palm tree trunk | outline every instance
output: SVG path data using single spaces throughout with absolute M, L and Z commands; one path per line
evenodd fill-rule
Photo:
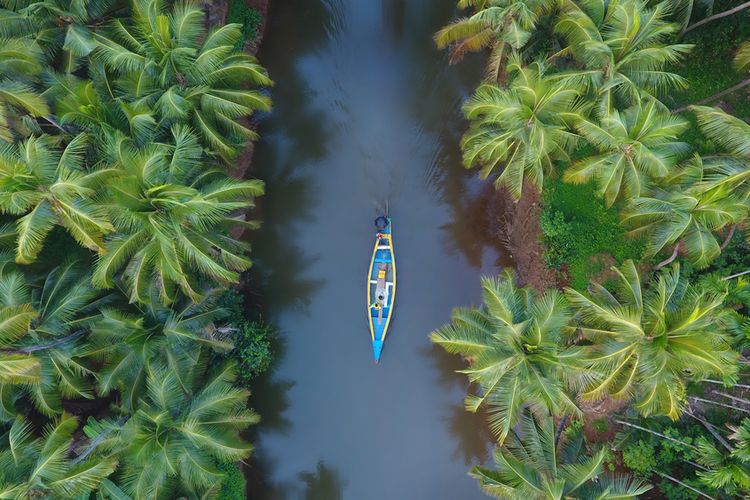
M 686 414 L 698 421 L 706 428 L 717 441 L 729 451 L 731 452 L 732 448 L 729 444 L 715 429 L 715 427 L 704 419 L 698 416 L 691 412 L 686 412 Z
M 750 0 L 740 5 L 728 10 L 708 17 L 700 21 L 699 21 L 688 27 L 682 32 L 682 36 L 683 35 L 692 30 L 698 27 L 718 19 L 720 19 L 741 11 L 745 9 L 750 8 Z
M 677 243 L 674 247 L 673 253 L 672 253 L 670 257 L 663 261 L 657 264 L 654 268 L 654 270 L 658 270 L 674 261 L 678 255 L 680 247 L 681 242 L 677 242 Z
M 732 405 L 727 404 L 695 396 L 690 396 L 689 398 L 697 401 L 727 408 L 740 412 L 746 413 L 750 414 L 750 410 L 749 410 Z
M 617 419 L 613 420 L 619 424 L 634 428 L 671 441 L 685 446 L 694 450 L 699 449 L 693 445 L 669 436 L 665 434 L 625 421 Z
M 750 405 L 750 401 L 722 392 L 713 390 L 712 393 L 716 395 L 722 396 L 732 400 L 733 401 L 746 405 Z
M 720 247 L 720 251 L 724 251 L 730 242 L 735 233 L 737 226 L 738 225 L 734 224 L 731 227 L 729 232 Z
M 750 274 L 750 270 L 746 270 L 748 271 L 745 271 L 738 273 L 722 278 L 722 280 L 729 280 L 743 275 Z M 750 386 L 746 386 L 744 387 L 750 388 Z
M 709 379 L 704 379 L 700 382 L 705 382 L 723 386 L 725 386 L 726 385 L 722 382 L 717 380 Z M 746 389 L 750 389 L 750 385 L 736 384 L 735 384 L 731 387 L 734 387 Z M 747 271 L 747 273 L 750 273 L 750 271 Z M 727 279 L 729 278 L 725 278 L 723 279 Z
M 727 89 L 695 103 L 695 105 L 702 105 L 707 104 L 718 99 L 750 85 L 750 79 L 746 79 L 734 86 Z M 687 110 L 689 106 L 684 106 L 674 110 L 675 113 L 679 113 L 683 112 Z
M 569 416 L 565 414 L 559 423 L 558 427 L 555 434 L 555 446 L 557 446 L 562 433 L 566 426 L 569 420 Z
M 674 482 L 679 485 L 692 491 L 703 497 L 704 497 L 710 500 L 716 500 L 715 498 L 681 481 L 680 480 L 662 472 L 656 471 L 656 475 L 657 474 L 662 477 Z

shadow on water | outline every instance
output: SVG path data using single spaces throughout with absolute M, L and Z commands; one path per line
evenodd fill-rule
M 484 413 L 472 413 L 467 411 L 462 403 L 461 404 L 448 408 L 448 415 L 442 415 L 441 419 L 449 430 L 450 434 L 456 437 L 455 442 L 456 447 L 452 455 L 456 459 L 461 459 L 466 466 L 478 463 L 483 463 L 487 460 L 493 439 L 490 431 L 487 425 Z M 453 387 L 459 388 L 468 394 L 472 389 L 465 375 L 457 372 L 467 366 L 459 356 L 449 354 L 438 346 L 431 344 L 423 350 L 425 354 L 437 367 L 437 373 L 439 373 L 439 386 L 447 389 Z
M 482 416 L 465 412 L 460 399 L 467 389 L 461 359 L 427 343 L 428 330 L 447 320 L 451 306 L 478 300 L 478 271 L 488 268 L 486 256 L 496 254 L 486 235 L 486 194 L 474 171 L 462 169 L 459 142 L 465 128 L 460 107 L 482 75 L 482 58 L 469 58 L 459 66 L 448 67 L 446 53 L 436 50 L 431 34 L 456 15 L 455 0 L 272 0 L 267 32 L 259 57 L 275 81 L 273 112 L 262 118 L 252 174 L 266 182 L 266 196 L 260 199 L 257 216 L 264 227 L 250 235 L 255 263 L 251 276 L 262 297 L 261 315 L 283 329 L 273 371 L 253 381 L 251 403 L 261 415 L 261 423 L 250 432 L 257 447 L 246 470 L 250 498 L 257 500 L 325 500 L 385 498 L 480 498 L 476 484 L 465 475 L 468 465 L 486 461 L 491 440 Z M 391 199 L 398 225 L 404 284 L 399 279 L 400 307 L 387 352 L 387 365 L 373 370 L 359 293 L 365 269 L 358 255 L 371 249 L 369 220 L 383 199 Z M 372 474 L 383 476 L 377 484 L 371 484 Z
M 276 83 L 272 93 L 275 110 L 261 120 L 260 133 L 263 139 L 257 146 L 254 156 L 254 175 L 264 180 L 267 194 L 258 201 L 257 216 L 265 223 L 260 231 L 250 234 L 255 259 L 259 262 L 251 274 L 257 288 L 262 289 L 266 301 L 283 306 L 307 307 L 311 292 L 324 284 L 321 280 L 305 279 L 305 270 L 315 259 L 305 253 L 303 249 L 286 243 L 298 224 L 310 224 L 314 222 L 310 214 L 319 201 L 315 193 L 314 177 L 311 172 L 304 172 L 299 167 L 325 157 L 331 124 L 327 114 L 310 106 L 313 92 L 295 64 L 274 64 L 270 75 Z M 283 58 L 288 51 L 300 55 L 316 50 L 341 28 L 340 0 L 290 0 L 283 5 L 272 1 L 267 32 L 284 28 L 285 38 L 268 37 L 259 55 L 259 60 Z
M 304 472 L 300 474 L 300 478 L 305 486 L 305 491 L 303 497 L 306 500 L 343 500 L 343 488 L 344 484 L 338 472 L 334 469 L 326 465 L 323 461 L 319 461 L 314 472 Z

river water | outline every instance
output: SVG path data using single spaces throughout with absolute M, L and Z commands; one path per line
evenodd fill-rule
M 281 329 L 279 353 L 273 372 L 254 384 L 251 403 L 263 418 L 253 435 L 258 447 L 248 468 L 250 498 L 257 500 L 313 500 L 486 499 L 467 473 L 471 465 L 489 460 L 490 441 L 481 416 L 465 413 L 462 402 L 468 387 L 464 377 L 454 372 L 462 363 L 429 344 L 428 333 L 448 321 L 451 307 L 479 303 L 479 276 L 498 272 L 498 251 L 486 241 L 487 229 L 482 222 L 484 185 L 461 166 L 458 142 L 465 126 L 459 108 L 481 77 L 482 61 L 478 57 L 449 68 L 446 55 L 433 47 L 432 34 L 456 15 L 455 0 L 272 0 L 267 33 L 259 57 L 277 83 L 272 92 L 276 109 L 261 120 L 254 174 L 268 182 L 259 212 L 265 226 L 253 236 L 254 279 L 262 297 L 262 314 Z M 373 363 L 366 314 L 365 282 L 374 233 L 373 220 L 387 204 L 392 216 L 399 278 L 394 317 L 379 366 Z

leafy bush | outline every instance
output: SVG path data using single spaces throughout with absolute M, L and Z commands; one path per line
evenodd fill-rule
M 545 257 L 549 266 L 559 270 L 567 263 L 572 288 L 584 289 L 592 277 L 603 269 L 603 264 L 594 262 L 596 255 L 609 254 L 619 263 L 627 259 L 640 260 L 643 254 L 643 241 L 628 238 L 624 229 L 620 225 L 617 207 L 606 208 L 596 193 L 594 184 L 575 185 L 558 182 L 548 184 L 544 193 L 544 208 L 541 219 L 541 227 L 546 250 Z
M 663 494 L 665 499 L 670 500 L 696 500 L 701 496 L 689 489 L 677 484 L 672 481 L 667 479 L 664 479 L 657 484 L 659 491 Z M 684 483 L 702 490 L 704 487 L 699 480 L 691 479 L 682 480 Z
M 600 433 L 604 433 L 609 430 L 609 426 L 608 419 L 604 417 L 593 420 L 591 423 L 594 430 Z
M 273 341 L 276 336 L 276 330 L 261 319 L 250 320 L 245 316 L 244 297 L 235 290 L 227 290 L 222 297 L 221 305 L 229 311 L 229 315 L 227 323 L 232 330 L 231 339 L 235 347 L 227 355 L 236 361 L 239 375 L 238 383 L 245 385 L 254 378 L 267 370 L 273 359 Z
M 242 322 L 234 338 L 235 349 L 231 352 L 238 365 L 240 374 L 239 379 L 244 382 L 248 382 L 268 369 L 273 359 L 272 345 L 271 343 L 276 334 L 275 328 L 260 320 L 249 322 Z
M 649 441 L 638 440 L 638 441 L 627 446 L 623 451 L 623 462 L 628 468 L 637 474 L 644 477 L 650 477 L 657 463 L 656 456 L 656 451 L 654 445 Z
M 222 486 L 218 496 L 218 500 L 244 500 L 246 497 L 246 480 L 239 467 L 236 463 L 231 462 L 219 463 L 218 468 L 225 474 Z
M 262 19 L 262 15 L 258 10 L 248 7 L 245 0 L 230 0 L 227 18 L 227 23 L 235 23 L 242 24 L 243 41 L 254 41 L 258 35 Z

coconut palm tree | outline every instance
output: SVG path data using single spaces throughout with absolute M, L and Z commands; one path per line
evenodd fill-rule
M 612 499 L 635 498 L 649 490 L 651 486 L 640 480 L 624 476 L 603 475 L 603 467 L 608 451 L 604 448 L 590 456 L 586 453 L 582 430 L 561 434 L 562 429 L 556 430 L 552 416 L 535 416 L 525 410 L 515 430 L 495 452 L 495 460 L 497 468 L 493 470 L 478 466 L 472 469 L 471 475 L 478 480 L 482 489 L 493 497 L 505 499 L 543 500 L 574 499 Z
M 729 188 L 739 188 L 745 193 L 749 192 L 750 162 L 750 125 L 740 119 L 730 115 L 717 108 L 701 106 L 691 106 L 690 108 L 695 114 L 697 121 L 702 133 L 726 151 L 727 155 L 718 157 L 709 176 L 712 186 L 716 187 L 721 184 Z
M 718 448 L 704 436 L 700 437 L 697 444 L 699 451 L 697 461 L 707 469 L 696 472 L 702 482 L 712 488 L 722 490 L 731 496 L 739 496 L 750 489 L 750 419 L 745 418 L 737 425 L 727 425 L 732 432 L 728 435 L 729 446 L 725 439 L 723 444 L 728 446 L 727 452 Z
M 247 89 L 248 85 L 268 85 L 272 83 L 264 70 L 253 57 L 237 50 L 236 46 L 242 36 L 239 24 L 230 24 L 205 33 L 203 12 L 197 4 L 190 1 L 180 2 L 168 9 L 161 0 L 133 0 L 133 22 L 121 19 L 114 21 L 108 32 L 95 34 L 97 46 L 91 55 L 117 76 L 113 83 L 115 95 L 125 105 L 125 112 L 139 114 L 143 127 L 158 127 L 167 132 L 173 124 L 187 122 L 198 132 L 201 143 L 227 160 L 232 158 L 246 141 L 255 137 L 255 133 L 239 120 L 258 110 L 270 110 L 270 100 L 258 91 Z M 146 109 L 151 116 L 143 116 Z
M 601 117 L 598 123 L 588 120 L 579 121 L 576 127 L 581 136 L 597 150 L 598 154 L 586 157 L 572 165 L 563 175 L 566 182 L 583 183 L 594 180 L 607 206 L 611 206 L 617 199 L 637 197 L 646 192 L 654 179 L 666 177 L 679 159 L 690 147 L 676 138 L 689 126 L 687 121 L 670 113 L 655 99 L 639 103 L 621 112 L 614 110 Z
M 24 136 L 29 134 L 29 124 L 23 122 L 29 118 L 35 118 L 48 115 L 50 111 L 47 102 L 38 93 L 38 78 L 42 70 L 44 60 L 44 56 L 41 49 L 34 41 L 3 36 L 3 21 L 0 15 L 0 140 L 11 142 L 14 139 L 14 130 Z
M 2 354 L 0 354 L 0 384 L 32 384 L 40 382 L 41 378 L 40 361 L 28 353 L 8 353 L 14 343 L 28 334 L 31 329 L 31 323 L 38 317 L 38 313 L 28 302 L 28 294 L 24 277 L 18 272 L 0 272 L 0 289 L 8 291 L 0 295 L 0 345 Z M 7 416 L 0 408 L 0 420 L 7 420 Z
M 647 241 L 647 253 L 653 256 L 666 247 L 674 246 L 672 257 L 664 261 L 664 265 L 670 263 L 682 248 L 693 264 L 700 268 L 708 266 L 719 254 L 728 241 L 721 245 L 716 235 L 722 229 L 747 219 L 748 205 L 738 191 L 721 186 L 712 187 L 712 183 L 704 183 L 705 173 L 704 160 L 696 156 L 676 175 L 666 182 L 664 188 L 655 190 L 650 196 L 634 198 L 624 211 L 622 222 L 624 226 L 631 228 L 630 236 L 646 235 Z M 691 169 L 696 173 L 684 173 Z
M 491 429 L 501 443 L 518 422 L 523 408 L 528 406 L 541 413 L 569 414 L 579 412 L 572 398 L 566 392 L 565 376 L 575 368 L 576 358 L 562 347 L 570 317 L 569 310 L 562 296 L 552 289 L 539 296 L 530 289 L 516 287 L 514 274 L 508 270 L 498 279 L 482 278 L 484 305 L 478 308 L 453 310 L 452 323 L 433 332 L 429 339 L 452 354 L 460 354 L 468 360 L 469 367 L 460 372 L 466 374 L 471 382 L 478 385 L 480 393 L 466 397 L 466 409 L 474 413 L 483 407 L 487 408 Z
M 99 319 L 92 324 L 87 355 L 102 365 L 97 371 L 97 387 L 99 395 L 107 395 L 114 390 L 118 391 L 120 405 L 129 413 L 138 408 L 138 400 L 146 391 L 146 382 L 149 366 L 154 362 L 168 367 L 181 387 L 186 390 L 198 365 L 202 345 L 221 352 L 231 349 L 232 345 L 213 323 L 227 316 L 227 312 L 216 304 L 217 290 L 208 292 L 200 302 L 195 303 L 183 297 L 169 307 L 162 305 L 156 296 L 144 304 L 133 304 L 131 313 L 125 308 L 106 308 Z
M 96 45 L 93 33 L 107 18 L 115 14 L 122 5 L 121 0 L 56 0 L 28 1 L 20 1 L 6 2 L 10 10 L 0 11 L 0 23 L 8 22 L 7 32 L 15 37 L 30 40 L 40 45 L 51 58 L 59 61 L 58 69 L 68 75 L 79 68 Z M 21 16 L 20 20 L 15 16 Z
M 473 8 L 476 12 L 470 16 L 459 19 L 446 26 L 436 33 L 435 41 L 438 47 L 442 49 L 451 46 L 451 55 L 450 60 L 452 64 L 461 60 L 466 52 L 474 52 L 489 49 L 491 53 L 487 66 L 487 79 L 494 82 L 503 81 L 505 63 L 512 52 L 522 49 L 533 34 L 537 22 L 542 15 L 551 11 L 558 4 L 558 0 L 459 0 L 458 4 L 460 8 Z
M 96 205 L 96 192 L 107 177 L 115 173 L 111 169 L 87 170 L 85 166 L 86 135 L 78 135 L 60 152 L 56 147 L 57 139 L 49 136 L 31 137 L 19 144 L 0 143 L 0 211 L 20 217 L 16 223 L 18 236 L 16 246 L 16 259 L 20 264 L 33 262 L 43 247 L 46 237 L 55 225 L 63 226 L 82 246 L 98 251 L 103 250 L 103 235 L 113 230 L 102 208 Z
M 178 492 L 190 497 L 205 498 L 216 493 L 221 486 L 222 472 L 216 468 L 216 461 L 237 461 L 248 457 L 252 448 L 240 438 L 239 431 L 258 421 L 258 417 L 245 406 L 249 391 L 236 388 L 232 383 L 235 378 L 234 367 L 227 365 L 209 374 L 205 384 L 200 383 L 202 373 L 195 377 L 187 392 L 182 389 L 173 370 L 152 363 L 148 369 L 147 390 L 138 410 L 124 423 L 112 421 L 89 421 L 84 430 L 90 438 L 105 436 L 98 441 L 97 454 L 123 457 L 116 482 L 131 498 L 152 499 L 177 496 Z
M 96 286 L 110 288 L 114 286 L 113 276 L 123 271 L 131 301 L 146 303 L 151 299 L 150 289 L 154 286 L 164 304 L 173 301 L 177 287 L 194 302 L 200 299 L 199 279 L 222 284 L 237 283 L 240 272 L 250 267 L 251 261 L 244 255 L 247 245 L 229 236 L 228 228 L 239 225 L 256 226 L 236 214 L 250 206 L 254 197 L 262 194 L 263 185 L 260 181 L 229 179 L 221 170 L 203 167 L 202 150 L 194 134 L 183 125 L 172 128 L 173 145 L 154 144 L 137 151 L 125 137 L 116 135 L 108 142 L 106 156 L 114 162 L 112 167 L 123 172 L 116 183 L 108 184 L 107 207 L 115 232 L 107 238 L 94 270 L 93 281 Z
M 554 29 L 568 41 L 570 47 L 563 52 L 569 53 L 583 66 L 583 70 L 574 71 L 567 77 L 593 91 L 601 98 L 603 112 L 615 108 L 618 101 L 625 105 L 636 104 L 642 95 L 657 97 L 661 92 L 686 86 L 685 80 L 678 75 L 664 70 L 670 65 L 679 62 L 692 46 L 685 44 L 669 44 L 670 39 L 679 31 L 677 26 L 666 21 L 667 6 L 664 2 L 649 6 L 641 0 L 622 0 L 605 4 L 598 2 L 571 2 Z
M 99 310 L 106 301 L 90 284 L 90 276 L 82 271 L 75 262 L 69 262 L 55 268 L 37 281 L 27 277 L 6 260 L 0 267 L 0 305 L 5 312 L 19 311 L 24 313 L 23 317 L 8 316 L 7 335 L 15 331 L 15 339 L 4 346 L 4 354 L 12 357 L 27 366 L 28 372 L 22 378 L 6 377 L 0 380 L 0 390 L 9 402 L 21 395 L 29 396 L 38 411 L 46 415 L 62 413 L 61 399 L 66 398 L 93 398 L 92 383 L 93 371 L 83 363 L 82 337 L 99 314 Z M 14 409 L 5 405 L 0 410 L 0 416 L 7 417 L 16 413 Z
M 660 272 L 653 283 L 645 291 L 634 263 L 628 259 L 620 268 L 612 268 L 618 278 L 618 290 L 613 293 L 599 284 L 592 283 L 587 294 L 566 288 L 566 294 L 577 315 L 580 332 L 592 345 L 573 348 L 585 357 L 588 369 L 580 379 L 584 398 L 595 400 L 607 394 L 615 398 L 633 398 L 638 411 L 644 416 L 663 415 L 677 420 L 684 410 L 686 397 L 686 382 L 717 376 L 733 379 L 737 371 L 737 354 L 732 351 L 722 316 L 722 296 L 694 288 L 680 277 L 679 265 Z
M 572 124 L 583 118 L 578 90 L 561 82 L 555 82 L 546 76 L 544 66 L 540 63 L 534 63 L 524 68 L 518 59 L 514 58 L 508 67 L 513 77 L 508 88 L 504 89 L 492 84 L 483 84 L 464 107 L 464 111 L 472 126 L 462 139 L 464 163 L 467 167 L 481 166 L 480 175 L 485 179 L 497 170 L 503 169 L 494 182 L 497 187 L 505 187 L 517 200 L 521 195 L 526 181 L 541 190 L 545 174 L 552 173 L 554 161 L 568 159 L 568 154 L 576 144 L 577 135 L 572 131 Z
M 116 458 L 84 457 L 70 456 L 75 447 L 74 434 L 79 426 L 75 417 L 65 413 L 47 426 L 41 437 L 36 437 L 31 424 L 18 416 L 13 423 L 0 437 L 0 497 L 10 499 L 33 498 L 88 498 L 98 487 L 105 478 L 113 472 L 117 464 Z

